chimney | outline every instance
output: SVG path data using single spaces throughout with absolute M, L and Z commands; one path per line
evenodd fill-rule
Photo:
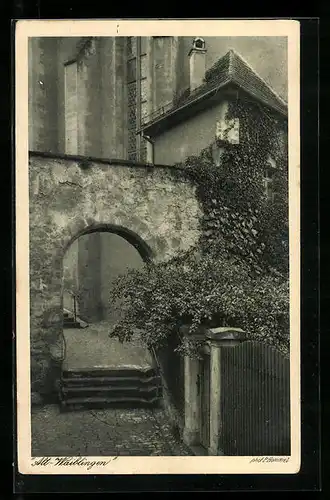
M 189 53 L 190 77 L 190 91 L 192 91 L 198 87 L 203 83 L 205 77 L 206 67 L 206 55 L 205 40 L 197 36 L 193 41 L 193 45 Z

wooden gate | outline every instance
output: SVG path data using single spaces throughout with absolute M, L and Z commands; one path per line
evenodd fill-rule
M 200 378 L 200 409 L 201 413 L 200 434 L 200 444 L 204 447 L 202 448 L 208 449 L 210 440 L 210 355 L 203 353 L 203 357 L 201 361 Z
M 245 342 L 239 346 L 231 348 L 223 348 L 221 355 L 221 382 L 222 400 L 221 404 L 222 426 L 222 433 L 219 445 L 225 455 L 254 456 L 279 455 L 290 455 L 290 380 L 289 359 L 268 345 L 254 342 Z

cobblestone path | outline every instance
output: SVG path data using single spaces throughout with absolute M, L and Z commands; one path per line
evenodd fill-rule
M 173 435 L 164 411 L 160 409 L 120 409 L 86 410 L 74 412 L 61 413 L 56 405 L 50 405 L 42 408 L 33 409 L 32 416 L 32 456 L 177 456 L 192 455 L 191 451 Z

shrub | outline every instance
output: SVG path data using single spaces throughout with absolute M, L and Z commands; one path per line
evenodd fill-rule
M 250 339 L 264 339 L 277 347 L 288 348 L 288 299 L 287 280 L 274 274 L 268 276 L 253 274 L 244 261 L 233 258 L 229 259 L 210 254 L 202 257 L 197 254 L 192 254 L 169 262 L 147 267 L 140 271 L 133 270 L 125 276 L 118 278 L 112 293 L 116 298 L 121 297 L 121 311 L 123 315 L 122 321 L 116 325 L 112 335 L 118 336 L 122 341 L 130 339 L 136 329 L 143 331 L 143 340 L 149 348 L 157 348 L 165 345 L 168 337 L 182 325 L 189 324 L 192 333 L 200 326 L 224 326 L 241 327 L 246 331 Z M 193 350 L 194 343 L 182 346 L 182 351 Z

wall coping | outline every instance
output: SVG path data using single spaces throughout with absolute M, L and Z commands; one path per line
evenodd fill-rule
M 111 166 L 132 167 L 138 168 L 153 169 L 159 169 L 159 168 L 171 170 L 184 172 L 185 170 L 183 168 L 176 165 L 156 164 L 151 163 L 139 162 L 124 159 L 104 158 L 100 158 L 91 156 L 73 155 L 65 154 L 61 153 L 57 153 L 42 151 L 29 151 L 29 158 L 45 158 L 57 160 L 61 160 L 78 162 L 82 164 L 94 163 L 98 163 Z
M 223 327 L 217 328 L 211 328 L 206 331 L 206 339 L 214 341 L 230 341 L 234 340 L 238 341 L 242 341 L 246 340 L 246 335 L 243 330 L 239 328 Z

